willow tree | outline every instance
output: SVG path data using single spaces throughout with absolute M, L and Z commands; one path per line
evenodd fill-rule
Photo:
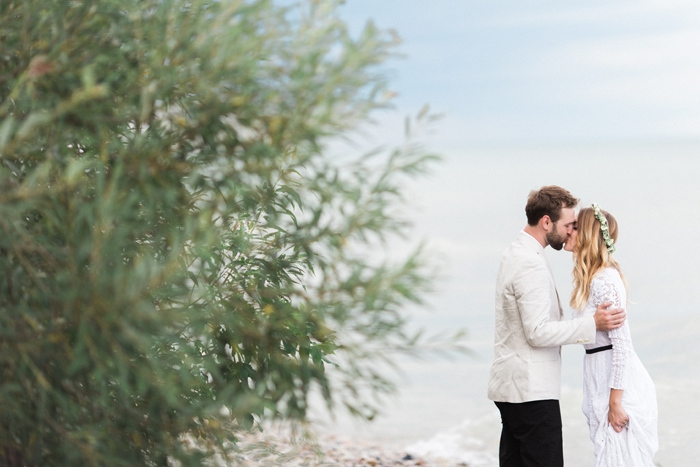
M 327 155 L 326 143 L 347 134 L 369 119 L 371 111 L 386 105 L 387 89 L 381 65 L 393 51 L 396 38 L 369 25 L 355 38 L 338 18 L 336 2 L 315 1 L 287 8 L 259 0 L 7 0 L 0 3 L 0 455 L 3 465 L 194 465 L 225 448 L 238 431 L 266 418 L 305 420 L 311 391 L 319 390 L 329 407 L 343 406 L 360 416 L 371 416 L 375 407 L 363 394 L 388 390 L 389 384 L 372 363 L 389 349 L 410 347 L 414 341 L 406 329 L 403 307 L 419 300 L 428 286 L 421 260 L 414 254 L 397 262 L 382 261 L 375 246 L 406 227 L 395 211 L 402 201 L 402 177 L 420 172 L 429 158 L 411 145 L 382 156 L 333 159 Z

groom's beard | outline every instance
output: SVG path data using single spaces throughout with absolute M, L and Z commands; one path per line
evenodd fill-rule
M 568 238 L 565 236 L 561 237 L 554 231 L 551 232 L 546 234 L 546 238 L 548 243 L 553 249 L 558 251 L 561 250 L 564 244 Z

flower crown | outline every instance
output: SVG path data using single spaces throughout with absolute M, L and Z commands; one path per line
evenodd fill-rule
M 614 243 L 609 234 L 609 229 L 607 220 L 605 216 L 603 215 L 599 206 L 597 203 L 593 203 L 591 206 L 594 212 L 594 216 L 600 223 L 600 227 L 605 244 L 609 253 L 615 252 L 616 250 Z

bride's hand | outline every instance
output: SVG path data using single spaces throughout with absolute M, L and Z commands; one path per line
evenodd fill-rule
M 621 403 L 616 404 L 611 404 L 609 408 L 608 420 L 611 425 L 616 432 L 620 432 L 627 426 L 629 422 L 629 418 L 623 407 Z

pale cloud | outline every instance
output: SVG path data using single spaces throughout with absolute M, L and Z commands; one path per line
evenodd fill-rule
M 552 71 L 555 64 L 559 66 L 564 65 L 564 69 L 571 72 L 586 69 L 590 71 L 602 71 L 610 73 L 647 73 L 660 70 L 684 72 L 700 70 L 700 56 L 698 52 L 700 44 L 700 28 L 662 33 L 653 33 L 629 35 L 620 37 L 595 38 L 584 41 L 574 41 L 555 48 L 543 57 L 539 64 L 542 71 Z
M 629 103 L 638 106 L 650 106 L 657 105 L 663 107 L 662 111 L 678 110 L 684 108 L 695 108 L 700 102 L 700 90 L 697 85 L 700 81 L 700 70 L 695 70 L 691 73 L 674 73 L 666 72 L 652 73 L 641 76 L 612 77 L 590 83 L 582 89 L 584 95 L 601 101 Z
M 577 99 L 585 98 L 605 103 L 627 104 L 637 107 L 655 107 L 658 114 L 666 114 L 673 110 L 695 108 L 700 102 L 700 56 L 697 52 L 700 41 L 700 29 L 658 34 L 640 35 L 572 43 L 560 47 L 543 57 L 539 65 L 531 71 L 541 76 L 556 74 L 556 79 L 566 83 L 566 90 L 578 89 L 573 95 Z
M 487 22 L 488 26 L 509 28 L 516 27 L 537 27 L 557 25 L 583 25 L 593 23 L 617 22 L 622 21 L 628 22 L 650 19 L 657 21 L 662 18 L 681 23 L 692 23 L 700 12 L 700 3 L 695 0 L 649 0 L 645 1 L 608 2 L 596 4 L 592 2 L 571 2 L 567 4 L 560 4 L 555 8 L 548 4 L 545 8 L 537 9 L 537 5 L 529 4 L 529 8 L 524 11 L 521 4 L 512 14 L 494 16 Z
M 700 137 L 700 115 L 696 112 L 688 112 L 678 113 L 659 120 L 656 125 L 655 131 L 663 135 L 670 137 L 677 137 L 689 139 Z

